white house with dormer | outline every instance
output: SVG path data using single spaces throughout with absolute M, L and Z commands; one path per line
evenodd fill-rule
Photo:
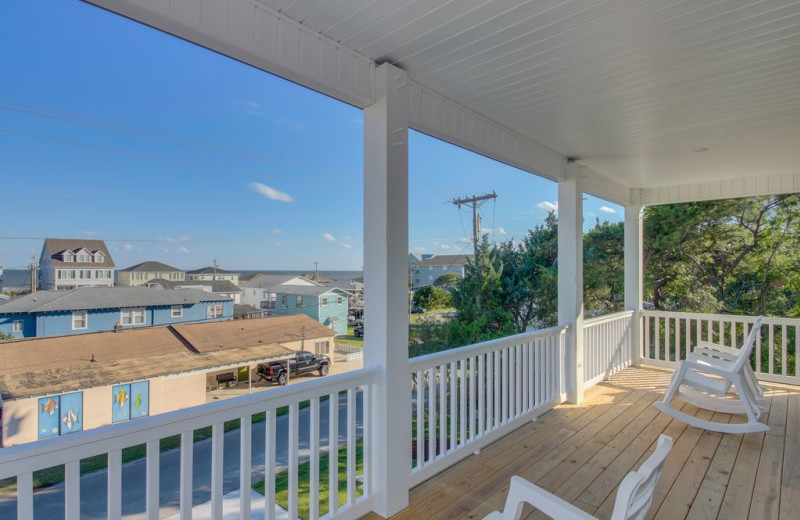
M 64 289 L 73 289 L 86 286 L 109 287 L 114 286 L 115 264 L 103 240 L 46 238 L 44 244 L 40 258 L 39 277 L 39 288 L 43 290 Z

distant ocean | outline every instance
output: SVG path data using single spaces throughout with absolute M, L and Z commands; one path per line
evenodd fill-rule
M 3 275 L 0 278 L 0 287 L 5 289 L 22 288 L 29 288 L 30 284 L 30 272 L 27 270 L 5 270 Z M 318 276 L 334 280 L 347 280 L 363 276 L 363 271 L 336 271 L 320 270 Z M 303 270 L 242 270 L 238 271 L 241 275 L 246 275 L 255 273 L 285 275 L 299 275 L 307 273 L 313 274 L 313 271 Z

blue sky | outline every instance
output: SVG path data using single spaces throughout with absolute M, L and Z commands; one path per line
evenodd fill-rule
M 0 94 L 0 181 L 3 195 L 0 211 L 0 266 L 22 268 L 40 251 L 43 236 L 105 238 L 120 269 L 145 260 L 158 260 L 187 269 L 208 265 L 215 259 L 228 269 L 312 269 L 315 260 L 322 270 L 362 269 L 362 234 L 363 122 L 362 111 L 276 77 L 75 0 L 7 0 L 0 3 L 0 48 L 5 49 Z M 556 184 L 412 131 L 410 142 L 410 249 L 417 254 L 469 252 L 470 215 L 445 202 L 455 197 L 497 191 L 498 199 L 482 206 L 483 228 L 492 228 L 494 240 L 518 238 L 541 221 L 556 199 Z M 586 222 L 622 219 L 621 208 L 588 196 L 585 205 Z

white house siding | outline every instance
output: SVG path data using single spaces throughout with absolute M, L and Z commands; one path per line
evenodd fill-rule
M 459 265 L 432 265 L 428 266 L 415 266 L 414 269 L 413 284 L 414 290 L 427 286 L 433 285 L 436 279 L 445 274 L 450 273 L 456 273 L 459 277 L 463 278 L 464 274 L 464 267 Z

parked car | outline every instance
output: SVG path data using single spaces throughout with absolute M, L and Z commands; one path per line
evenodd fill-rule
M 264 364 L 259 364 L 257 368 L 257 372 L 261 378 L 265 379 L 272 382 L 276 382 L 280 385 L 286 385 L 291 377 L 295 377 L 301 375 L 306 375 L 317 372 L 321 378 L 329 374 L 330 362 L 329 357 L 324 355 L 316 356 L 310 352 L 302 351 L 297 354 L 288 360 L 289 371 L 287 373 L 287 361 L 274 361 Z
M 364 333 L 364 329 L 363 325 L 361 325 L 354 327 L 353 333 L 355 337 L 363 337 Z
M 425 313 L 426 311 L 427 310 L 421 307 L 416 306 L 411 308 L 411 313 L 418 314 Z

